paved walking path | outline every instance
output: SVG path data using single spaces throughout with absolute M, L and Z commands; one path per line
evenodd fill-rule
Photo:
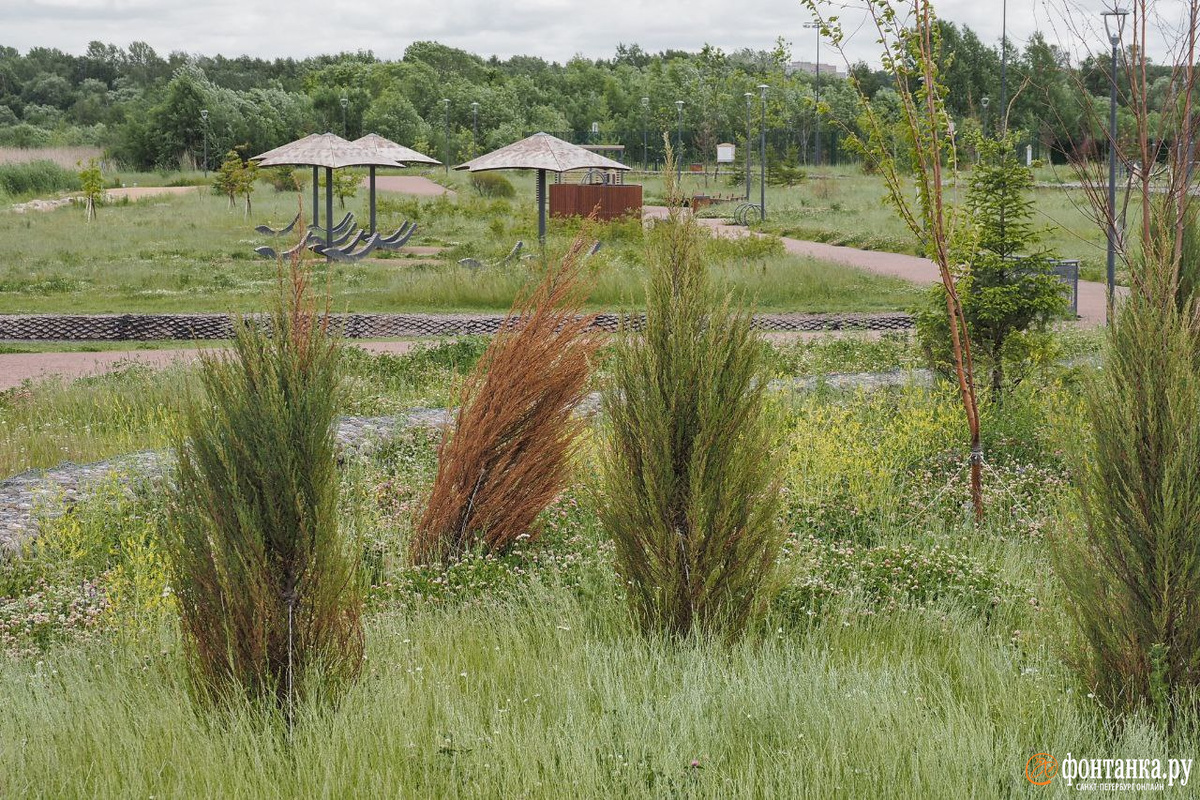
M 56 376 L 69 381 L 114 370 L 132 364 L 139 364 L 155 368 L 163 368 L 177 362 L 190 363 L 197 359 L 200 351 L 195 348 L 81 352 L 47 352 L 12 354 L 0 354 L 0 392 L 19 386 L 26 380 L 36 380 Z M 384 341 L 380 342 L 350 342 L 372 353 L 404 354 L 421 343 L 416 341 Z
M 916 283 L 926 284 L 940 282 L 940 276 L 936 265 L 929 259 L 910 255 L 860 249 L 784 237 L 780 237 L 787 252 L 798 255 L 854 267 L 877 274 L 901 278 Z M 1078 312 L 1080 325 L 1099 326 L 1105 323 L 1106 287 L 1101 283 L 1080 280 L 1079 285 Z M 699 222 L 718 235 L 734 238 L 753 234 L 746 227 L 731 225 L 722 219 L 700 218 Z M 665 218 L 669 209 L 659 206 L 645 206 L 643 215 L 648 218 Z
M 456 193 L 423 176 L 405 175 L 379 175 L 376 179 L 376 187 L 378 191 L 384 191 L 400 193 L 423 197 L 431 197 L 443 195 L 454 197 Z M 360 187 L 366 190 L 369 186 L 369 179 L 364 178 Z

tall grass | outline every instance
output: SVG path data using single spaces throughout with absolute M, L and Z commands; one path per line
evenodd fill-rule
M 187 413 L 186 438 L 176 446 L 180 472 L 170 502 L 170 531 L 166 548 L 190 672 L 201 695 L 221 699 L 242 695 L 253 702 L 270 698 L 293 720 L 293 697 L 327 692 L 358 674 L 362 656 L 361 599 L 355 563 L 339 533 L 334 428 L 340 393 L 337 340 L 327 331 L 328 315 L 318 313 L 301 265 L 294 259 L 287 274 L 281 274 L 270 333 L 250 324 L 237 326 L 232 356 L 207 355 L 202 358 L 203 399 L 193 399 Z
M 368 624 L 367 673 L 336 709 L 302 713 L 286 748 L 282 729 L 248 708 L 234 708 L 216 720 L 178 702 L 185 685 L 169 640 L 140 652 L 103 646 L 51 652 L 40 663 L 0 661 L 0 787 L 13 796 L 304 797 L 329 794 L 360 797 L 695 798 L 995 798 L 1023 796 L 1031 789 L 1021 771 L 1033 752 L 1105 758 L 1189 757 L 1195 742 L 1186 735 L 1168 736 L 1140 719 L 1113 729 L 1043 648 L 1015 652 L 1007 637 L 950 605 L 940 613 L 904 612 L 867 619 L 833 612 L 801 634 L 723 650 L 644 639 L 625 630 L 619 604 L 535 590 L 522 602 L 378 616 Z
M 53 194 L 65 190 L 76 190 L 80 188 L 80 179 L 77 171 L 64 168 L 51 161 L 33 161 L 0 165 L 0 193 L 15 197 Z
M 452 435 L 449 431 L 438 452 L 438 470 L 426 508 L 412 541 L 412 557 L 418 564 L 437 559 L 452 560 L 475 548 L 504 553 L 523 537 L 535 537 L 534 520 L 567 484 L 574 445 L 586 425 L 573 414 L 584 397 L 592 360 L 603 339 L 589 329 L 595 318 L 580 313 L 583 294 L 581 259 L 585 240 L 580 238 L 560 263 L 548 269 L 538 286 L 515 305 L 508 317 L 508 324 L 495 336 L 464 388 Z

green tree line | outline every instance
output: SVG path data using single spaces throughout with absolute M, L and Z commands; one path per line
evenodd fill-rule
M 368 50 L 299 60 L 170 54 L 164 58 L 143 41 L 124 48 L 93 41 L 82 56 L 38 47 L 23 53 L 0 45 L 0 146 L 98 145 L 127 167 L 168 169 L 202 163 L 206 133 L 210 169 L 233 146 L 257 153 L 315 131 L 332 131 L 352 138 L 373 131 L 438 157 L 458 161 L 541 129 L 575 142 L 624 143 L 628 163 L 662 162 L 662 131 L 681 139 L 682 161 L 711 161 L 718 142 L 745 144 L 748 118 L 755 139 L 762 114 L 758 85 L 767 84 L 768 159 L 809 164 L 819 131 L 825 160 L 853 158 L 840 144 L 846 130 L 856 130 L 858 110 L 854 89 L 844 75 L 815 75 L 791 67 L 792 45 L 780 38 L 770 50 L 743 49 L 728 53 L 707 44 L 695 53 L 673 50 L 652 54 L 635 45 L 619 45 L 611 59 L 574 58 L 562 64 L 530 56 L 488 59 L 434 42 L 415 42 L 398 61 L 381 60 Z M 1035 34 L 1021 50 L 1008 43 L 1009 128 L 1041 158 L 1062 157 L 1074 148 L 1093 148 L 1100 137 L 1095 110 L 1107 102 L 1107 74 L 1102 63 L 1071 64 L 1065 53 Z M 968 27 L 942 22 L 948 111 L 966 128 L 996 128 L 1000 117 L 1000 49 L 985 43 Z M 860 62 L 848 71 L 885 115 L 897 100 L 887 75 Z M 1169 67 L 1154 79 L 1169 82 Z M 681 125 L 675 101 L 684 100 Z

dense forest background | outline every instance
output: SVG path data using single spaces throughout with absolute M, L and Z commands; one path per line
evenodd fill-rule
M 780 38 L 772 50 L 724 52 L 707 44 L 697 52 L 669 51 L 650 55 L 636 45 L 620 45 L 611 59 L 574 58 L 563 65 L 528 56 L 487 59 L 433 42 L 412 43 L 400 61 L 384 61 L 365 51 L 295 60 L 157 53 L 148 43 L 134 42 L 125 48 L 93 41 L 82 56 L 42 47 L 23 53 L 0 46 L 0 145 L 27 147 L 88 144 L 103 148 L 108 157 L 128 167 L 170 169 L 199 166 L 205 131 L 200 112 L 206 108 L 209 167 L 231 148 L 242 147 L 249 156 L 315 131 L 344 132 L 349 139 L 373 131 L 453 163 L 542 129 L 574 142 L 624 143 L 628 163 L 641 164 L 644 155 L 652 163 L 662 159 L 662 131 L 678 134 L 677 100 L 683 100 L 682 136 L 685 160 L 710 161 L 719 142 L 745 142 L 748 115 L 757 138 L 760 113 L 758 85 L 767 84 L 766 119 L 770 159 L 801 165 L 811 160 L 819 128 L 825 161 L 853 158 L 842 144 L 845 129 L 855 129 L 859 110 L 852 85 L 842 76 L 791 70 L 791 45 Z M 1107 118 L 1108 74 L 1102 63 L 1071 64 L 1062 51 L 1035 35 L 1021 50 L 1008 43 L 1009 128 L 1041 158 L 1058 160 L 1073 149 L 1093 150 L 1101 138 L 1096 122 Z M 948 106 L 959 131 L 995 126 L 1000 114 L 1001 53 L 967 28 L 943 22 L 944 72 L 949 91 Z M 849 71 L 882 113 L 895 115 L 898 102 L 887 75 L 860 62 Z M 1164 95 L 1169 68 L 1152 77 Z M 472 103 L 478 103 L 476 141 Z M 822 123 L 816 126 L 818 90 Z

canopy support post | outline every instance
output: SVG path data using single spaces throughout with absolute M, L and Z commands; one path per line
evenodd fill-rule
M 326 167 L 326 218 L 327 236 L 325 245 L 327 249 L 333 247 L 333 227 L 332 223 L 333 205 L 333 171 L 331 167 Z M 332 263 L 332 256 L 326 255 L 326 260 Z
M 369 196 L 370 218 L 370 234 L 376 233 L 376 166 L 372 165 L 369 168 Z
M 319 181 L 319 174 L 318 167 L 314 165 L 312 168 L 312 206 L 313 208 L 311 224 L 319 228 L 320 223 L 319 204 L 319 191 L 318 187 Z
M 536 190 L 539 216 L 538 223 L 539 242 L 544 250 L 546 238 L 546 169 L 538 169 L 537 174 L 537 186 Z

